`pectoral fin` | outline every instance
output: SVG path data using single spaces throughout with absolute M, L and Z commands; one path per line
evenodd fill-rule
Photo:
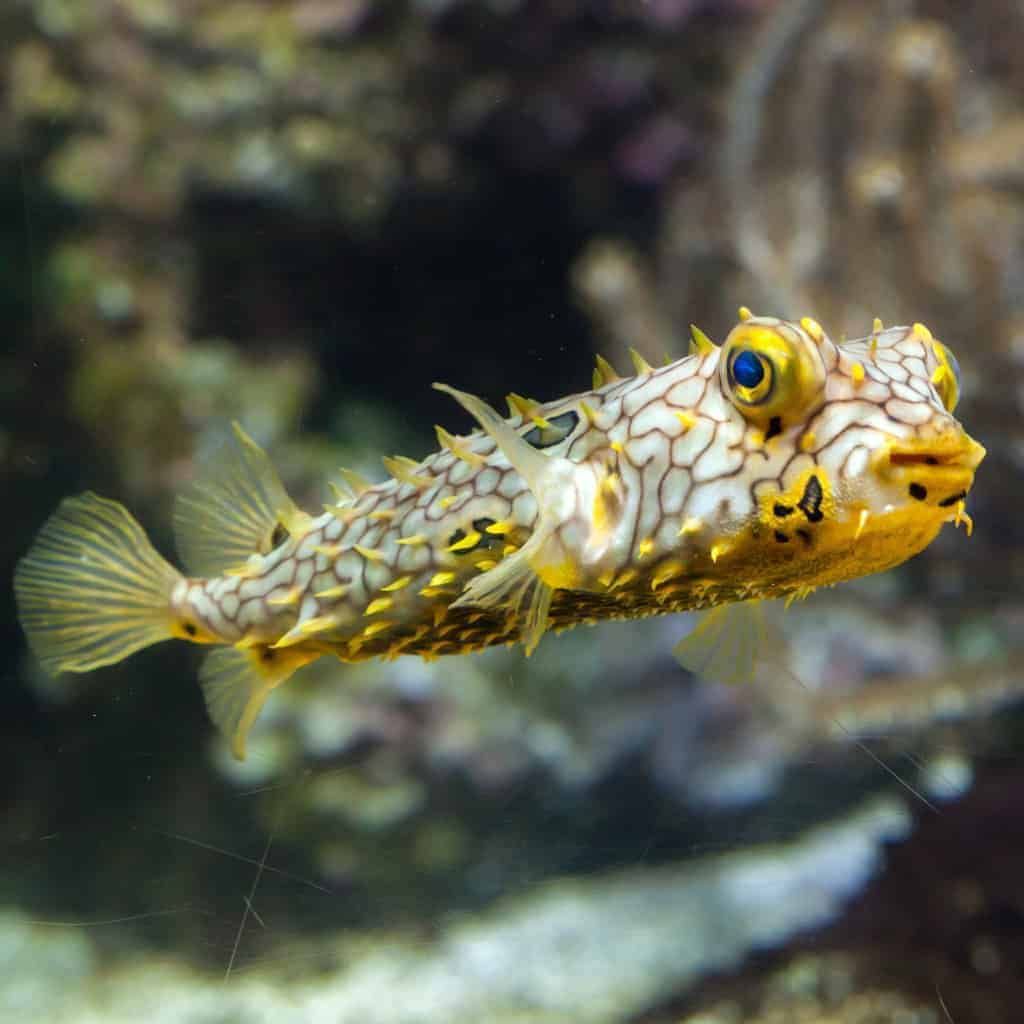
M 233 755 L 239 760 L 245 760 L 247 735 L 272 690 L 284 683 L 295 671 L 320 656 L 315 652 L 261 647 L 244 649 L 233 647 L 216 649 L 207 656 L 200 669 L 200 680 L 207 708 L 213 722 L 229 741 Z
M 443 384 L 434 384 L 435 388 L 451 395 L 474 417 L 486 433 L 492 437 L 507 460 L 523 479 L 538 502 L 540 514 L 530 538 L 522 548 L 470 582 L 452 607 L 469 605 L 486 608 L 502 609 L 518 626 L 527 654 L 532 653 L 547 627 L 548 615 L 554 589 L 572 587 L 576 577 L 572 566 L 554 541 L 559 520 L 557 511 L 545 497 L 559 471 L 572 470 L 565 460 L 546 455 L 532 446 L 508 423 L 481 399 Z
M 176 541 L 183 560 L 191 573 L 198 576 L 216 576 L 246 563 L 252 554 L 265 554 L 280 542 L 281 530 L 292 535 L 303 533 L 308 527 L 309 516 L 298 508 L 287 493 L 266 453 L 235 423 L 233 427 L 236 443 L 226 445 L 204 469 L 202 475 L 176 501 L 173 518 Z
M 470 582 L 463 593 L 452 603 L 452 607 L 469 606 L 500 609 L 517 624 L 527 655 L 532 654 L 547 628 L 548 616 L 554 589 L 545 583 L 529 564 L 529 542 L 524 548 Z

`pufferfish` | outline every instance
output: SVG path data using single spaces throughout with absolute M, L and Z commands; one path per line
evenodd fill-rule
M 689 356 L 655 369 L 634 352 L 635 375 L 622 378 L 600 357 L 591 390 L 544 404 L 511 394 L 509 419 L 475 396 L 435 383 L 462 405 L 480 428 L 462 437 L 437 428 L 440 449 L 422 460 L 384 459 L 391 478 L 373 485 L 348 472 L 348 486 L 317 516 L 301 511 L 288 495 L 264 452 L 236 425 L 236 442 L 178 499 L 173 513 L 176 538 L 187 576 L 160 556 L 124 506 L 88 492 L 62 501 L 16 569 L 15 586 L 22 625 L 38 658 L 49 672 L 86 672 L 168 637 L 216 645 L 200 669 L 207 710 L 239 759 L 245 756 L 247 734 L 270 693 L 306 664 L 326 654 L 346 661 L 411 654 L 432 658 L 520 640 L 529 654 L 548 628 L 706 608 L 709 616 L 675 650 L 684 665 L 716 676 L 743 677 L 758 654 L 751 630 L 729 626 L 722 609 L 750 608 L 763 599 L 804 597 L 817 587 L 889 569 L 926 548 L 946 522 L 971 526 L 964 502 L 985 452 L 952 415 L 960 388 L 957 359 L 921 324 L 884 329 L 877 319 L 869 337 L 837 344 L 810 318 L 794 321 L 752 315 L 746 308 L 720 348 L 694 327 Z

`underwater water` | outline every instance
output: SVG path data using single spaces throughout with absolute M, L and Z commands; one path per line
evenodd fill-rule
M 837 340 L 870 335 L 873 322 L 928 325 L 960 362 L 958 420 L 988 450 L 965 505 L 974 530 L 946 526 L 924 552 L 889 572 L 818 590 L 774 619 L 781 638 L 750 683 L 732 686 L 687 672 L 671 652 L 698 620 L 691 612 L 597 624 L 545 636 L 529 659 L 519 644 L 431 660 L 318 661 L 272 694 L 238 762 L 205 713 L 196 647 L 168 641 L 87 674 L 49 675 L 28 647 L 10 584 L 0 588 L 3 658 L 0 727 L 0 1022 L 420 1024 L 1016 1024 L 1024 991 L 1024 600 L 1024 420 L 1024 12 L 1011 0 L 962 5 L 930 0 L 265 0 L 12 0 L 0 12 L 0 312 L 0 491 L 6 500 L 0 566 L 6 581 L 62 498 L 90 490 L 124 503 L 174 562 L 173 501 L 216 455 L 237 420 L 266 450 L 299 507 L 318 514 L 342 465 L 380 482 L 382 454 L 422 459 L 437 447 L 434 423 L 468 434 L 470 419 L 430 383 L 445 380 L 496 405 L 508 391 L 547 401 L 589 388 L 597 352 L 626 375 L 632 346 L 654 365 L 687 355 L 691 322 L 721 343 L 741 306 L 792 320 L 811 315 Z

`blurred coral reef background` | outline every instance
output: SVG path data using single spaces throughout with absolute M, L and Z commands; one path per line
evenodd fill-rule
M 315 509 L 340 463 L 378 477 L 378 455 L 431 449 L 434 421 L 467 430 L 429 383 L 439 378 L 495 400 L 510 389 L 545 399 L 584 387 L 597 349 L 624 368 L 630 344 L 653 360 L 682 353 L 691 320 L 720 340 L 741 302 L 767 314 L 816 316 L 833 336 L 861 336 L 872 322 L 925 322 L 956 351 L 964 371 L 961 418 L 990 451 L 971 497 L 974 537 L 951 529 L 903 570 L 818 595 L 786 615 L 790 665 L 749 691 L 693 681 L 670 659 L 682 616 L 547 638 L 530 661 L 515 649 L 441 662 L 319 666 L 274 696 L 245 765 L 233 763 L 207 724 L 195 675 L 198 653 L 169 644 L 92 676 L 47 680 L 25 650 L 8 585 L 0 593 L 3 642 L 0 1018 L 47 1022 L 132 1021 L 531 1022 L 1012 1024 L 1024 999 L 1024 715 L 1024 519 L 1024 9 L 1013 0 L 72 0 L 8 0 L 0 11 L 0 314 L 0 489 L 6 500 L 0 560 L 4 580 L 59 497 L 88 487 L 128 503 L 169 554 L 172 497 L 237 418 L 270 451 L 295 495 Z

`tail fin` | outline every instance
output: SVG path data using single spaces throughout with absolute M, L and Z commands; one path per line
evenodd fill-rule
M 34 652 L 48 672 L 84 672 L 121 660 L 137 650 L 175 635 L 169 597 L 181 575 L 153 549 L 141 527 L 122 505 L 89 492 L 63 501 L 41 530 L 32 548 L 17 566 L 14 582 L 20 620 Z

